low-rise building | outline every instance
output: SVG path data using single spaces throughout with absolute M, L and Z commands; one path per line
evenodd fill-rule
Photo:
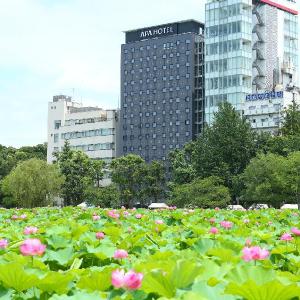
M 245 100 L 244 109 L 244 115 L 251 125 L 252 129 L 262 132 L 269 132 L 272 134 L 277 134 L 282 124 L 284 117 L 284 112 L 293 102 L 294 101 L 298 104 L 300 104 L 300 98 L 299 89 L 294 88 L 289 91 L 276 90 L 274 91 L 251 94 L 247 95 Z
M 52 163 L 55 158 L 53 154 L 58 151 L 61 151 L 66 140 L 70 143 L 71 149 L 77 150 L 81 150 L 93 159 L 101 159 L 108 163 L 116 156 L 116 134 L 117 114 L 116 110 L 105 110 L 98 107 L 85 107 L 80 103 L 72 100 L 72 98 L 64 95 L 53 96 L 53 101 L 48 103 L 48 140 L 47 159 L 48 163 Z

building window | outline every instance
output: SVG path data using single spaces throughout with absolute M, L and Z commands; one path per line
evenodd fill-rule
M 59 139 L 59 134 L 54 134 L 54 143 L 57 143 Z
M 54 122 L 54 127 L 55 129 L 59 129 L 61 125 L 61 120 L 57 120 L 55 121 Z

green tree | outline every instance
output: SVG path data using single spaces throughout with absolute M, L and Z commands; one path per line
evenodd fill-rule
M 282 135 L 300 135 L 300 107 L 294 100 L 290 106 L 284 111 L 284 119 L 283 126 L 281 130 Z
M 87 189 L 86 194 L 86 198 L 88 203 L 97 206 L 109 208 L 118 208 L 120 205 L 120 193 L 116 185 L 112 184 L 111 185 L 100 187 L 91 186 Z
M 300 135 L 284 135 L 282 136 L 275 136 L 268 140 L 266 147 L 268 152 L 284 156 L 288 156 L 291 153 L 295 151 L 300 151 Z
M 137 200 L 140 193 L 142 182 L 141 174 L 143 173 L 145 166 L 145 162 L 139 155 L 130 154 L 129 155 L 117 158 L 113 160 L 110 166 L 111 170 L 112 182 L 116 184 L 120 192 L 121 199 L 124 205 L 130 208 L 133 207 L 134 201 Z
M 297 203 L 298 205 L 299 210 L 300 208 L 300 151 L 296 152 L 294 152 L 290 154 L 287 158 L 287 166 L 283 171 L 283 176 L 287 182 L 287 194 L 291 194 L 289 198 L 291 203 Z
M 270 154 L 261 154 L 251 160 L 250 164 L 247 167 L 242 175 L 243 183 L 244 181 L 245 188 L 242 194 L 242 198 L 243 204 L 247 206 L 252 203 L 265 203 L 277 208 L 281 206 L 284 203 L 288 201 L 288 183 L 284 174 L 285 170 L 288 166 L 286 158 L 278 155 L 269 153 Z
M 95 173 L 92 167 L 91 159 L 84 153 L 80 151 L 75 151 L 71 150 L 68 142 L 66 142 L 64 146 L 62 151 L 55 153 L 56 161 L 62 174 L 63 174 L 65 178 L 65 182 L 62 186 L 62 190 L 61 195 L 64 201 L 64 205 L 77 205 L 81 203 L 85 200 L 85 195 L 86 191 L 95 181 Z
M 198 178 L 191 182 L 186 184 L 178 185 L 173 190 L 171 198 L 169 202 L 170 204 L 175 205 L 179 207 L 190 207 L 213 208 L 218 207 L 222 208 L 227 206 L 230 202 L 230 196 L 229 189 L 223 185 L 223 181 L 220 177 L 212 176 L 207 178 L 203 179 Z
M 192 159 L 192 153 L 195 146 L 195 142 L 191 142 L 186 144 L 183 148 L 184 149 L 177 149 L 169 153 L 169 160 L 171 164 L 172 181 L 177 184 L 182 184 L 191 182 L 196 176 L 196 171 L 193 164 Z
M 214 116 L 214 121 L 211 127 L 206 127 L 203 134 L 197 139 L 192 156 L 193 165 L 196 171 L 196 176 L 202 178 L 213 176 L 217 176 L 223 179 L 225 184 L 230 190 L 233 196 L 237 196 L 233 192 L 233 182 L 235 177 L 243 172 L 252 157 L 254 157 L 257 150 L 256 137 L 247 121 L 241 117 L 231 104 L 225 102 L 220 105 L 218 111 Z
M 165 169 L 162 163 L 158 161 L 153 161 L 149 164 L 145 165 L 141 171 L 142 173 L 140 179 L 142 184 L 140 192 L 140 199 L 144 199 L 144 202 L 149 202 L 152 200 L 156 202 L 163 199 L 165 195 L 166 185 Z
M 54 196 L 58 196 L 62 185 L 64 181 L 64 179 L 59 172 L 57 166 L 53 165 L 49 165 L 44 161 L 35 158 L 22 162 L 7 176 L 3 179 L 2 186 L 2 190 L 5 195 L 11 196 L 17 205 L 21 207 L 29 208 L 51 204 Z
M 91 160 L 91 175 L 94 181 L 95 184 L 99 189 L 101 181 L 102 180 L 104 176 L 104 172 L 105 162 L 102 160 Z

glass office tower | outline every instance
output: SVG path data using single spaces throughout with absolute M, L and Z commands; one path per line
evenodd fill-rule
M 205 120 L 209 125 L 213 119 L 213 114 L 217 109 L 219 103 L 223 101 L 227 101 L 234 105 L 238 110 L 242 110 L 243 101 L 247 94 L 251 93 L 252 89 L 251 83 L 252 69 L 252 52 L 251 48 L 252 34 L 252 0 L 226 0 L 222 1 L 212 0 L 206 4 L 206 20 L 205 43 L 205 89 L 206 93 L 205 102 Z
M 298 85 L 297 71 L 298 67 L 298 13 L 296 9 L 296 1 L 287 0 L 210 0 L 206 3 L 205 60 L 205 122 L 211 124 L 213 120 L 213 114 L 217 109 L 219 102 L 228 101 L 239 111 L 243 113 L 243 105 L 249 95 L 279 90 L 287 91 Z

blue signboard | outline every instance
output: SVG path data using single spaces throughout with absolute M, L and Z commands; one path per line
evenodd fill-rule
M 250 94 L 246 96 L 246 101 L 252 101 L 261 100 L 270 99 L 283 98 L 283 91 L 271 91 L 269 92 L 260 93 L 254 94 Z

